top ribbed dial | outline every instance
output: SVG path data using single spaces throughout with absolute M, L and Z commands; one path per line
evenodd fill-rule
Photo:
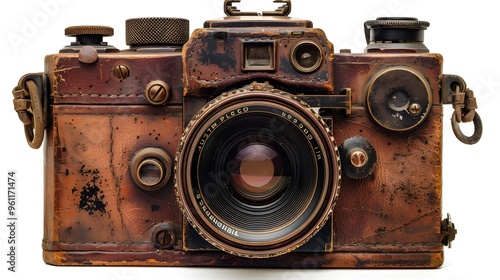
M 98 26 L 90 25 L 88 26 L 71 26 L 66 28 L 65 31 L 65 35 L 71 37 L 83 35 L 95 35 L 106 36 L 110 36 L 114 35 L 114 31 L 112 27 L 104 26 Z
M 189 21 L 181 18 L 134 18 L 126 21 L 126 44 L 131 46 L 136 45 L 183 45 L 189 40 Z
M 397 43 L 420 42 L 424 42 L 424 32 L 430 25 L 430 23 L 426 21 L 420 21 L 416 18 L 408 17 L 380 17 L 375 20 L 370 20 L 365 22 L 365 32 L 367 43 L 374 42 L 388 42 Z

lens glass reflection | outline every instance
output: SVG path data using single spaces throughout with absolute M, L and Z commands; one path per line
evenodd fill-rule
M 235 192 L 239 197 L 248 202 L 253 203 L 265 202 L 270 200 L 284 188 L 283 180 L 283 165 L 282 160 L 278 153 L 272 148 L 266 145 L 259 143 L 252 143 L 239 151 L 234 159 L 236 166 L 231 175 L 233 182 L 233 187 Z

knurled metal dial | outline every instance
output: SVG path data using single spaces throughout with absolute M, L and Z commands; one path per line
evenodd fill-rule
M 91 25 L 87 26 L 71 26 L 66 28 L 65 31 L 65 35 L 68 36 L 73 37 L 83 35 L 92 35 L 109 36 L 113 36 L 114 34 L 114 30 L 112 27 L 106 26 L 100 26 Z
M 370 20 L 365 22 L 365 25 L 371 28 L 404 28 L 425 29 L 430 26 L 430 23 L 426 21 L 420 21 L 416 18 L 408 17 L 380 17 L 375 20 Z
M 137 45 L 183 45 L 188 41 L 190 33 L 189 32 L 189 22 L 187 19 L 177 18 L 134 18 L 126 20 L 126 44 L 130 46 Z
M 65 35 L 71 37 L 75 37 L 76 40 L 69 45 L 60 50 L 61 53 L 77 53 L 84 54 L 81 61 L 87 63 L 94 63 L 97 59 L 97 53 L 108 52 L 117 52 L 117 49 L 103 41 L 103 37 L 111 36 L 114 35 L 114 29 L 108 26 L 90 25 L 84 25 L 80 26 L 72 26 L 65 28 Z M 86 54 L 80 52 L 85 48 Z
M 365 36 L 368 44 L 376 42 L 407 43 L 412 43 L 419 42 L 423 43 L 424 39 L 424 32 L 430 25 L 430 23 L 426 21 L 421 21 L 416 18 L 406 17 L 380 17 L 375 20 L 366 21 L 364 25 L 365 29 Z

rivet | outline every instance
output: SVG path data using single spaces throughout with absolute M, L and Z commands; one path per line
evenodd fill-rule
M 85 46 L 79 50 L 79 61 L 83 63 L 90 64 L 95 63 L 98 59 L 98 54 L 95 48 L 94 48 L 90 46 Z

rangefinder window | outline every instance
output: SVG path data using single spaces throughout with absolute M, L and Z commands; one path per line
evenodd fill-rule
M 292 50 L 291 55 L 291 62 L 294 68 L 298 71 L 305 74 L 314 72 L 321 66 L 323 53 L 321 47 L 314 42 L 310 41 L 302 41 L 295 45 Z
M 274 62 L 275 51 L 274 50 L 274 42 L 245 42 L 244 45 L 244 66 L 243 70 L 254 71 L 273 70 L 275 69 Z

